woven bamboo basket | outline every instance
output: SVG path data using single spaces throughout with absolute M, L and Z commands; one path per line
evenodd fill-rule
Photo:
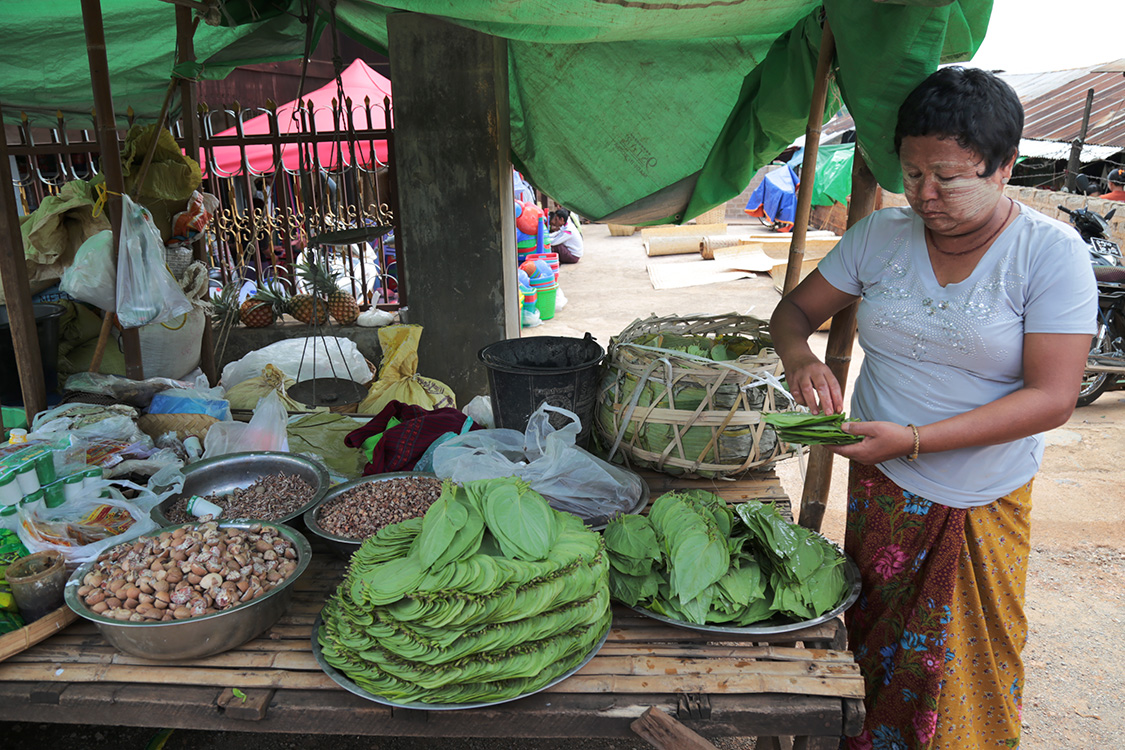
M 620 454 L 630 466 L 689 477 L 735 478 L 753 470 L 764 470 L 780 459 L 796 455 L 794 447 L 779 441 L 774 430 L 761 420 L 762 413 L 793 409 L 792 402 L 781 386 L 781 361 L 769 344 L 767 322 L 753 317 L 729 314 L 716 316 L 658 317 L 635 321 L 610 341 L 606 368 L 599 388 L 595 422 L 599 440 L 613 458 Z M 706 347 L 721 345 L 734 352 L 746 352 L 724 363 L 671 348 L 694 342 Z
M 137 423 L 142 432 L 155 439 L 162 435 L 174 431 L 181 440 L 191 436 L 197 437 L 202 441 L 210 427 L 220 420 L 208 415 L 191 413 L 170 413 L 166 414 L 146 414 L 139 417 Z

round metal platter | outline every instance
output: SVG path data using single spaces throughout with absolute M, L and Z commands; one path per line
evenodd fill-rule
M 607 639 L 610 627 L 607 627 L 605 632 L 584 659 L 576 666 L 539 688 L 510 698 L 486 702 L 451 704 L 435 704 L 419 702 L 402 703 L 394 701 L 366 691 L 345 675 L 334 668 L 325 661 L 319 644 L 317 635 L 322 624 L 322 617 L 318 614 L 314 623 L 311 640 L 313 654 L 318 664 L 331 679 L 346 690 L 358 696 L 377 703 L 397 708 L 437 711 L 442 710 L 460 710 L 492 706 L 519 700 L 545 690 L 566 679 L 585 666 L 598 652 Z
M 844 612 L 858 600 L 861 590 L 861 580 L 858 568 L 848 556 L 840 551 L 844 559 L 845 575 L 849 588 L 848 593 L 841 604 L 820 616 L 810 620 L 791 622 L 780 622 L 775 619 L 768 620 L 758 624 L 744 627 L 728 627 L 716 625 L 703 625 L 664 616 L 641 607 L 625 605 L 629 609 L 658 621 L 686 629 L 702 632 L 720 634 L 765 635 L 791 632 L 818 625 L 830 621 Z

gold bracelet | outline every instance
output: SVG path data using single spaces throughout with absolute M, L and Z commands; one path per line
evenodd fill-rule
M 913 445 L 913 451 L 907 458 L 907 460 L 912 462 L 916 460 L 919 454 L 920 448 L 920 437 L 918 428 L 912 424 L 906 425 L 912 430 L 914 442 Z

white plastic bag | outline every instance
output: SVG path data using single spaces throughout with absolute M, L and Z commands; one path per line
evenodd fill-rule
M 135 328 L 154 323 L 167 322 L 191 312 L 192 304 L 165 265 L 164 244 L 148 210 L 122 195 L 122 222 L 118 253 L 116 299 L 117 316 L 123 328 Z
M 491 429 L 495 427 L 495 423 L 494 414 L 492 408 L 491 397 L 486 395 L 476 395 L 461 411 L 470 418 L 477 424 L 487 429 Z
M 255 451 L 275 451 L 288 452 L 287 425 L 288 414 L 277 391 L 272 391 L 260 399 L 249 422 L 218 422 L 208 429 L 204 442 L 205 448 L 204 459 L 233 453 Z
M 639 503 L 644 489 L 643 481 L 635 473 L 608 463 L 576 445 L 576 439 L 581 429 L 580 419 L 573 412 L 544 403 L 531 415 L 525 434 L 509 429 L 478 430 L 450 439 L 437 448 L 434 454 L 434 472 L 440 478 L 449 478 L 458 483 L 482 479 L 516 476 L 525 480 L 557 510 L 574 513 L 591 525 L 603 525 L 615 514 L 633 511 Z M 572 421 L 557 431 L 548 422 L 551 412 L 567 416 Z
M 339 337 L 318 336 L 314 337 L 282 340 L 250 352 L 237 361 L 228 363 L 223 369 L 221 380 L 222 387 L 228 390 L 248 379 L 260 376 L 266 365 L 272 364 L 291 380 L 299 381 L 315 377 L 329 377 L 350 378 L 361 384 L 371 382 L 372 374 L 363 355 L 353 341 Z
M 77 250 L 73 263 L 64 270 L 60 284 L 60 290 L 81 301 L 88 303 L 108 312 L 116 310 L 116 272 L 113 253 L 113 236 L 111 230 L 104 230 L 89 237 Z
M 99 480 L 90 491 L 55 508 L 48 508 L 42 503 L 21 506 L 16 532 L 29 552 L 58 551 L 70 565 L 92 561 L 109 548 L 160 528 L 150 517 L 150 509 L 182 489 L 182 481 L 157 494 L 135 483 L 121 480 Z M 127 500 L 121 492 L 122 488 L 136 491 L 136 497 Z M 109 497 L 98 497 L 103 490 L 108 490 Z

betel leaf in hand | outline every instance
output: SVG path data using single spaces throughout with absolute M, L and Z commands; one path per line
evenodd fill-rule
M 817 415 L 795 411 L 791 412 L 768 412 L 762 414 L 762 420 L 775 428 L 779 439 L 785 442 L 809 445 L 820 444 L 844 445 L 861 441 L 862 437 L 844 432 L 839 426 L 846 421 L 859 421 L 847 419 L 844 414 L 823 414 Z

